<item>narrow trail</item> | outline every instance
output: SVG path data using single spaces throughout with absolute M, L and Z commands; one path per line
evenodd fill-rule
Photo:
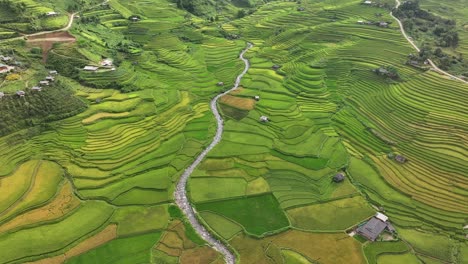
M 69 14 L 69 20 L 66 26 L 62 28 L 54 30 L 47 31 L 43 31 L 30 34 L 25 34 L 21 36 L 13 38 L 3 39 L 5 40 L 0 40 L 0 42 L 4 42 L 18 40 L 30 37 L 59 32 L 66 31 L 68 31 L 72 26 L 75 18 L 78 13 L 88 10 L 90 10 L 101 5 L 108 3 L 111 0 L 104 0 L 104 1 L 96 5 L 90 7 L 86 9 L 75 12 L 71 14 Z M 41 40 L 43 41 L 48 39 L 46 38 L 45 38 Z
M 235 264 L 235 255 L 222 243 L 206 230 L 204 226 L 199 223 L 195 215 L 196 214 L 187 197 L 186 188 L 187 181 L 194 170 L 201 162 L 205 157 L 221 140 L 224 127 L 223 120 L 218 110 L 217 105 L 219 98 L 238 88 L 242 78 L 250 68 L 250 64 L 248 60 L 244 58 L 244 54 L 253 46 L 251 43 L 247 43 L 247 47 L 242 51 L 239 57 L 244 63 L 245 67 L 241 74 L 237 76 L 234 86 L 229 90 L 213 98 L 210 105 L 217 122 L 217 130 L 212 142 L 210 144 L 183 173 L 176 187 L 175 194 L 175 199 L 176 203 L 188 219 L 198 234 L 214 248 L 223 255 L 227 264 Z
M 403 35 L 407 41 L 411 44 L 416 51 L 420 52 L 420 50 L 418 47 L 411 38 L 407 35 L 405 31 L 402 23 L 398 18 L 393 15 L 393 11 L 391 11 L 390 14 L 397 22 L 399 24 L 400 30 Z M 427 60 L 433 69 L 433 70 L 449 77 L 454 80 L 457 80 L 467 84 L 468 82 L 445 71 L 444 71 L 435 65 L 435 64 L 432 60 L 428 59 Z M 397 9 L 401 4 L 399 0 L 396 0 L 396 4 L 395 8 Z

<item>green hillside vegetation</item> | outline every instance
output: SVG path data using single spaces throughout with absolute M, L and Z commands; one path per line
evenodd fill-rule
M 467 22 L 455 16 L 447 14 L 447 11 L 442 8 L 434 11 L 441 10 L 442 17 L 433 13 L 432 9 L 426 10 L 420 7 L 420 1 L 409 1 L 404 3 L 395 11 L 395 15 L 401 19 L 406 31 L 418 42 L 418 46 L 422 48 L 419 56 L 422 61 L 428 58 L 433 59 L 441 69 L 448 70 L 457 74 L 462 74 L 468 78 L 468 62 L 464 60 L 463 55 L 466 55 L 465 49 L 465 45 L 464 37 L 465 33 L 464 24 Z M 459 12 L 463 13 L 463 7 Z M 428 8 L 433 7 L 428 4 Z M 463 16 L 460 13 L 460 18 Z
M 179 8 L 186 10 L 191 13 L 195 15 L 204 17 L 209 19 L 212 21 L 218 21 L 220 17 L 229 18 L 242 17 L 250 13 L 254 12 L 255 8 L 261 4 L 270 1 L 260 0 L 227 0 L 223 1 L 203 0 L 175 0 Z
M 192 174 L 188 185 L 188 195 L 202 223 L 238 256 L 240 263 L 394 263 L 402 262 L 465 263 L 468 250 L 464 229 L 468 212 L 466 125 L 466 85 L 445 78 L 432 71 L 407 65 L 408 55 L 414 52 L 388 13 L 393 1 L 383 1 L 371 6 L 349 0 L 297 1 L 222 1 L 112 0 L 106 5 L 92 6 L 96 1 L 26 1 L 30 4 L 61 11 L 81 8 L 70 32 L 77 42 L 53 43 L 43 62 L 40 50 L 23 41 L 1 41 L 2 50 L 14 55 L 25 64 L 17 70 L 20 79 L 4 82 L 0 87 L 7 95 L 1 99 L 0 176 L 0 229 L 1 263 L 22 263 L 31 261 L 78 263 L 222 263 L 221 256 L 205 244 L 174 204 L 174 189 L 180 175 L 212 140 L 216 127 L 209 103 L 214 96 L 231 87 L 244 65 L 237 57 L 248 41 L 255 45 L 246 54 L 251 67 L 241 82 L 241 87 L 220 100 L 219 106 L 224 118 L 223 139 Z M 386 214 L 397 230 L 394 241 L 362 241 L 346 233 L 378 211 Z M 36 94 L 27 90 L 53 69 L 60 71 L 56 82 Z M 376 73 L 377 68 L 396 70 L 398 79 Z M 362 21 L 391 21 L 387 28 L 358 22 Z M 343 182 L 335 183 L 332 179 L 338 172 L 345 175 Z M 13 94 L 21 88 L 27 92 L 21 99 Z M 29 20 L 11 19 L 10 23 L 27 24 Z M 105 58 L 112 59 L 112 66 L 100 65 Z M 84 66 L 97 66 L 97 71 L 84 71 Z M 403 164 L 394 159 L 397 154 L 407 159 Z M 461 33 L 458 49 L 465 48 Z M 267 116 L 270 122 L 260 122 L 260 116 Z M 5 32 L 19 32 L 5 27 Z
M 1 99 L 0 110 L 2 114 L 0 118 L 0 135 L 5 135 L 26 128 L 31 128 L 23 135 L 27 137 L 33 136 L 41 130 L 47 130 L 49 127 L 48 123 L 57 120 L 64 119 L 84 111 L 87 107 L 85 103 L 79 99 L 73 96 L 73 91 L 67 84 L 58 81 L 38 92 L 36 91 L 26 90 L 26 95 L 21 97 L 13 93 L 6 96 Z M 9 141 L 14 144 L 15 140 Z
M 39 31 L 59 29 L 65 27 L 69 20 L 68 13 L 75 12 L 81 10 L 85 10 L 101 3 L 101 0 L 66 0 L 62 1 L 42 0 L 2 0 L 0 3 L 0 39 L 1 39 L 20 35 L 17 33 L 31 33 Z M 49 12 L 54 12 L 57 14 L 48 15 Z

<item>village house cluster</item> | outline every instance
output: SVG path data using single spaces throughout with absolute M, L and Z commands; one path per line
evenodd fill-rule
M 13 65 L 17 64 L 13 57 L 1 55 L 0 53 L 0 74 L 7 73 L 11 72 L 15 70 L 15 66 Z
M 390 22 L 380 21 L 370 21 L 358 20 L 357 23 L 363 25 L 373 25 L 381 27 L 386 28 L 390 25 Z
M 55 75 L 57 75 L 59 73 L 55 70 L 51 70 L 50 72 L 49 70 L 49 75 L 44 78 L 43 80 L 39 81 L 39 84 L 35 86 L 31 87 L 31 89 L 30 90 L 34 92 L 38 92 L 42 91 L 43 87 L 44 86 L 48 86 L 53 82 L 55 81 Z M 26 94 L 26 92 L 22 90 L 20 90 L 16 92 L 16 95 L 20 97 L 24 97 Z

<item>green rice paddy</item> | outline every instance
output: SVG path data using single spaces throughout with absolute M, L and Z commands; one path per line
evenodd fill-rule
M 109 5 L 83 11 L 71 30 L 77 42 L 54 46 L 48 55 L 47 67 L 58 70 L 63 87 L 74 92 L 75 96 L 60 93 L 59 87 L 45 88 L 42 94 L 23 98 L 7 97 L 0 99 L 0 107 L 4 113 L 37 113 L 37 118 L 11 118 L 0 124 L 0 225 L 0 263 L 21 263 L 59 257 L 79 251 L 64 263 L 222 263 L 221 258 L 201 241 L 173 205 L 174 186 L 182 172 L 211 141 L 217 127 L 208 106 L 211 98 L 231 86 L 244 66 L 237 57 L 247 41 L 255 45 L 247 54 L 251 67 L 241 82 L 241 88 L 230 95 L 235 99 L 218 104 L 225 119 L 223 138 L 191 176 L 187 191 L 202 223 L 238 255 L 240 263 L 314 263 L 319 257 L 325 263 L 432 263 L 464 263 L 468 257 L 464 228 L 468 211 L 467 148 L 466 85 L 406 65 L 407 55 L 414 52 L 393 23 L 387 28 L 357 24 L 358 20 L 392 20 L 385 8 L 361 5 L 360 1 L 331 0 L 291 2 L 274 1 L 261 5 L 255 12 L 240 19 L 210 22 L 188 14 L 167 0 L 110 0 Z M 397 230 L 397 241 L 359 242 L 345 232 L 373 215 L 377 208 L 383 210 Z M 40 77 L 28 72 L 19 81 L 2 83 L 0 91 L 10 94 Z M 29 47 L 17 45 L 18 56 L 42 74 L 47 70 L 29 51 Z M 98 65 L 101 58 L 114 58 L 115 70 L 101 69 L 94 73 L 80 70 L 86 65 Z M 371 72 L 381 66 L 396 66 L 401 77 L 397 82 Z M 41 1 L 24 0 L 30 10 L 65 9 L 64 5 L 50 3 L 35 7 Z M 0 7 L 0 38 L 22 30 L 2 26 L 10 18 Z M 344 182 L 334 183 L 331 178 L 340 171 L 346 175 Z M 54 21 L 42 21 L 43 25 L 51 28 L 63 22 L 58 16 Z M 106 240 L 101 237 L 103 231 L 115 225 L 117 229 Z M 401 154 L 409 160 L 400 164 L 389 156 Z M 224 39 L 225 34 L 239 34 L 239 40 Z M 86 18 L 100 17 L 99 23 L 85 23 Z M 142 21 L 130 22 L 127 17 L 138 14 Z M 8 42 L 0 42 L 0 49 L 10 48 Z M 260 116 L 267 116 L 271 122 L 259 122 Z

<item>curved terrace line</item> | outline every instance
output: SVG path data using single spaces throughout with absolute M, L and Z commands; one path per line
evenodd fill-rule
M 224 128 L 223 120 L 218 110 L 217 105 L 219 98 L 238 88 L 242 78 L 250 68 L 250 64 L 248 60 L 244 58 L 244 54 L 253 46 L 251 43 L 247 43 L 247 47 L 242 51 L 239 57 L 244 63 L 245 67 L 241 74 L 237 76 L 234 86 L 227 91 L 218 95 L 212 99 L 210 105 L 217 122 L 217 129 L 213 140 L 207 148 L 201 152 L 199 156 L 195 160 L 183 173 L 177 185 L 175 192 L 175 199 L 176 203 L 186 216 L 191 224 L 198 234 L 214 248 L 223 255 L 227 264 L 235 264 L 235 255 L 222 243 L 206 230 L 206 228 L 197 220 L 195 210 L 191 205 L 187 197 L 186 188 L 187 182 L 194 169 L 198 166 L 208 153 L 210 151 L 221 141 L 222 135 Z
M 420 52 L 420 50 L 416 44 L 414 42 L 406 33 L 403 26 L 401 21 L 396 17 L 393 15 L 393 11 L 391 11 L 390 14 L 397 22 L 399 25 L 400 30 L 403 35 L 407 41 L 411 44 L 416 51 Z M 428 59 L 427 60 L 431 66 L 435 71 L 440 73 L 449 77 L 452 79 L 460 81 L 466 84 L 468 83 L 468 82 L 445 71 L 444 71 L 437 66 L 432 60 Z M 401 4 L 399 0 L 396 0 L 396 4 L 395 9 L 397 9 L 400 5 Z

